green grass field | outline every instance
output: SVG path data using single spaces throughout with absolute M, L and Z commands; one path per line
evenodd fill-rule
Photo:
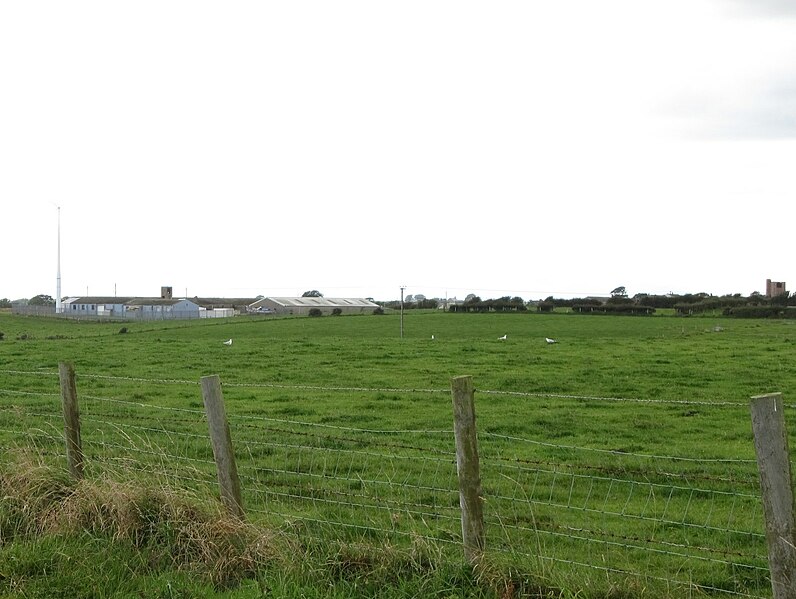
M 748 403 L 750 396 L 782 391 L 791 422 L 796 394 L 796 323 L 702 318 L 407 312 L 402 340 L 397 315 L 143 323 L 87 323 L 0 315 L 0 445 L 7 449 L 6 470 L 18 471 L 18 447 L 34 447 L 39 461 L 63 472 L 58 363 L 70 362 L 76 370 L 88 480 L 174 489 L 215 509 L 217 489 L 199 381 L 208 374 L 220 375 L 241 477 L 247 520 L 303 556 L 300 567 L 275 558 L 242 573 L 233 589 L 223 590 L 214 576 L 185 577 L 185 567 L 140 569 L 134 578 L 114 575 L 116 561 L 99 573 L 74 574 L 81 580 L 103 580 L 103 595 L 182 596 L 208 595 L 265 596 L 528 596 L 595 597 L 771 596 Z M 449 380 L 461 374 L 474 377 L 486 531 L 486 566 L 475 574 L 463 568 Z M 54 537 L 34 534 L 5 514 L 0 589 L 8 596 L 48 596 L 34 566 L 28 576 L 13 570 L 43 551 Z M 108 533 L 68 537 L 67 546 L 108 542 Z M 119 556 L 133 550 L 114 532 Z

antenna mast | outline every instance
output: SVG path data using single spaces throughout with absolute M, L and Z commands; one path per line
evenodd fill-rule
M 60 206 L 57 206 L 58 213 L 57 256 L 57 277 L 56 302 L 56 314 L 60 314 L 62 310 L 61 299 L 61 277 L 60 254 Z

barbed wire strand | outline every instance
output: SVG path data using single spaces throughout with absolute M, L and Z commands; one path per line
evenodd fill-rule
M 717 587 L 694 582 L 693 580 L 677 580 L 651 574 L 647 571 L 640 573 L 613 567 L 587 563 L 555 557 L 535 555 L 516 551 L 512 551 L 512 555 L 517 555 L 524 556 L 531 559 L 539 559 L 571 566 L 575 566 L 623 576 L 627 576 L 682 586 L 690 587 L 696 589 L 712 594 L 722 594 L 753 599 L 764 599 L 766 595 L 754 595 L 744 592 Z
M 636 468 L 630 468 L 624 465 L 620 472 L 644 477 L 645 480 L 656 477 L 669 478 L 678 478 L 720 482 L 729 484 L 752 485 L 758 486 L 759 482 L 758 478 L 748 479 L 742 479 L 724 476 L 717 476 L 696 472 L 674 472 Z M 480 458 L 483 463 L 491 462 L 506 465 L 548 466 L 556 469 L 579 470 L 589 470 L 608 473 L 616 472 L 618 468 L 590 464 L 557 462 L 546 460 L 533 460 L 517 457 L 504 457 L 500 456 L 487 458 L 482 453 Z
M 586 401 L 623 402 L 650 404 L 696 405 L 707 407 L 735 407 L 748 408 L 748 402 L 735 402 L 723 400 L 710 401 L 702 400 L 683 400 L 661 399 L 626 398 L 607 396 L 595 396 L 559 393 L 507 391 L 475 388 L 476 393 L 522 397 L 538 397 L 550 399 L 562 399 Z M 324 391 L 378 393 L 404 393 L 445 394 L 450 393 L 450 388 L 416 388 L 310 385 L 275 383 L 266 383 L 222 381 L 222 386 L 230 387 Z M 200 381 L 179 379 L 164 379 L 140 377 L 131 377 L 85 373 L 76 373 L 77 377 L 81 378 L 162 384 L 176 384 L 199 385 Z M 1 374 L 59 376 L 59 372 L 0 370 Z M 796 404 L 785 404 L 786 408 L 796 408 Z
M 544 447 L 574 451 L 579 451 L 599 453 L 610 455 L 632 457 L 648 459 L 680 461 L 685 462 L 708 463 L 735 463 L 754 464 L 757 460 L 751 459 L 711 458 L 695 458 L 676 456 L 666 456 L 651 454 L 644 454 L 597 448 L 591 448 L 557 444 L 541 441 L 489 432 L 479 432 L 479 436 L 526 443 Z
M 702 463 L 736 463 L 757 464 L 755 459 L 709 458 L 699 458 L 679 456 L 667 456 L 652 454 L 644 454 L 597 448 L 590 448 L 559 444 L 484 431 L 478 434 L 485 438 L 491 438 L 531 444 L 543 447 L 573 451 L 580 451 L 600 453 L 608 455 L 631 457 L 647 459 Z M 390 429 L 368 429 L 349 427 L 345 427 L 323 423 L 311 423 L 293 420 L 250 415 L 228 415 L 230 421 L 240 419 L 254 421 L 269 422 L 350 432 L 376 434 L 382 435 L 387 434 L 438 434 L 451 435 L 451 430 L 412 430 Z M 90 395 L 84 395 L 87 399 L 160 410 L 188 413 L 196 415 L 204 415 L 203 411 L 199 410 L 155 405 Z
M 625 549 L 638 550 L 676 558 L 691 559 L 728 566 L 738 567 L 753 570 L 768 571 L 767 567 L 740 563 L 699 555 L 692 552 L 681 552 L 627 543 L 623 543 L 604 539 L 597 539 L 585 536 L 537 528 L 531 529 L 514 525 L 503 525 L 509 528 L 513 528 L 536 534 L 543 534 L 555 537 L 560 537 L 582 542 L 595 543 L 601 543 L 607 546 L 618 547 Z M 691 547 L 685 545 L 681 545 L 682 548 L 695 549 Z M 753 559 L 761 559 L 757 557 Z

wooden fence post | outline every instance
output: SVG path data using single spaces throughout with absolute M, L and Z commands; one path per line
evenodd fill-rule
M 752 423 L 761 487 L 771 581 L 774 599 L 796 599 L 796 512 L 787 434 L 784 418 L 783 403 L 781 393 L 751 397 Z
M 452 377 L 451 385 L 454 417 L 454 427 L 461 513 L 462 532 L 465 558 L 473 565 L 477 565 L 483 553 L 485 542 L 484 538 L 483 501 L 480 475 L 474 403 L 474 387 L 470 376 Z
M 74 369 L 71 364 L 60 362 L 59 367 L 59 374 L 64 420 L 64 431 L 66 446 L 67 462 L 70 474 L 76 480 L 82 479 L 84 470 L 84 456 L 82 450 L 80 431 L 80 422 Z
M 238 476 L 230 432 L 225 410 L 219 375 L 201 377 L 202 394 L 207 417 L 215 461 L 222 502 L 230 514 L 242 519 L 244 516 L 240 484 Z

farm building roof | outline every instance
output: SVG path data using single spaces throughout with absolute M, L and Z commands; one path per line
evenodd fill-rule
M 186 300 L 203 307 L 244 307 L 256 301 L 256 298 L 188 298 L 176 297 L 172 298 L 148 297 L 135 297 L 131 296 L 119 297 L 91 296 L 65 298 L 63 303 L 90 304 L 115 304 L 144 305 L 172 305 L 180 301 Z
M 132 297 L 114 297 L 92 296 L 87 296 L 83 297 L 66 298 L 62 302 L 71 304 L 73 303 L 82 304 L 123 304 L 135 299 Z
M 223 307 L 240 308 L 244 308 L 257 301 L 257 298 L 218 298 L 196 297 L 187 299 L 202 307 L 214 307 L 219 308 Z
M 269 297 L 265 299 L 286 307 L 323 307 L 328 308 L 343 307 L 358 307 L 375 308 L 379 306 L 375 303 L 363 298 L 337 298 L 315 297 Z
M 187 300 L 180 298 L 136 298 L 126 302 L 126 305 L 134 306 L 151 305 L 173 305 Z

